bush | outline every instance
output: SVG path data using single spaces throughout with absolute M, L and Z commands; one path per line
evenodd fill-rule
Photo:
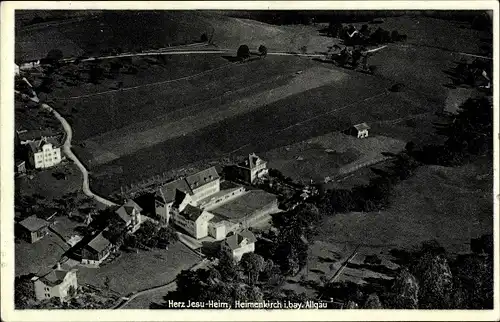
M 250 51 L 248 46 L 246 45 L 241 45 L 238 49 L 237 53 L 237 57 L 241 60 L 245 60 L 249 58 L 250 56 Z

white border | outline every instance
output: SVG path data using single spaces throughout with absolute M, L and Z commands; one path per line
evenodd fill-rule
M 12 106 L 14 106 L 13 82 L 14 42 L 14 9 L 168 9 L 172 10 L 193 9 L 225 9 L 229 10 L 246 9 L 262 10 L 297 9 L 319 10 L 324 9 L 355 9 L 359 10 L 384 9 L 388 10 L 407 9 L 427 10 L 432 9 L 484 9 L 493 10 L 494 26 L 494 121 L 494 149 L 498 153 L 499 143 L 499 93 L 498 89 L 499 61 L 499 40 L 498 36 L 499 24 L 499 4 L 495 1 L 350 1 L 343 2 L 329 1 L 207 1 L 137 2 L 129 1 L 57 2 L 53 1 L 21 2 L 8 1 L 1 3 L 1 67 L 0 126 L 1 124 L 0 149 L 1 161 L 0 165 L 1 237 L 1 272 L 2 276 L 1 291 L 1 315 L 3 321 L 86 321 L 93 320 L 116 321 L 163 321 L 168 320 L 201 321 L 259 321 L 274 320 L 279 321 L 330 320 L 334 321 L 351 320 L 395 321 L 400 320 L 416 321 L 423 320 L 446 321 L 462 321 L 466 320 L 485 321 L 500 320 L 499 295 L 499 242 L 498 238 L 499 218 L 499 191 L 498 172 L 499 158 L 496 152 L 494 156 L 494 186 L 495 272 L 494 297 L 495 309 L 490 311 L 436 311 L 374 310 L 370 311 L 354 310 L 331 311 L 327 310 L 303 310 L 298 314 L 292 311 L 274 311 L 254 310 L 250 312 L 233 310 L 221 311 L 211 310 L 197 311 L 115 310 L 97 310 L 57 311 L 39 310 L 17 311 L 13 310 L 14 254 L 13 231 L 13 189 L 14 184 L 12 172 L 13 167 L 14 115 Z

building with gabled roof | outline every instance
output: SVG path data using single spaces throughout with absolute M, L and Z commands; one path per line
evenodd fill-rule
M 184 230 L 190 235 L 195 238 L 198 239 L 208 236 L 208 224 L 210 220 L 214 217 L 214 215 L 205 210 L 203 210 L 188 203 L 182 210 L 177 210 L 172 213 L 172 219 L 174 224 L 175 224 Z
M 142 222 L 141 214 L 142 208 L 136 203 L 132 200 L 127 200 L 125 204 L 118 208 L 115 212 L 122 222 L 123 221 L 128 231 L 132 233 L 136 231 L 140 226 Z
M 70 288 L 73 287 L 75 291 L 78 289 L 77 273 L 77 269 L 66 270 L 61 268 L 59 263 L 58 267 L 47 274 L 40 277 L 36 276 L 31 279 L 34 288 L 35 298 L 39 301 L 49 299 L 55 297 L 59 298 L 61 301 L 65 301 L 70 295 Z
M 214 166 L 188 176 L 184 178 L 177 179 L 166 184 L 161 187 L 156 194 L 155 201 L 156 214 L 162 219 L 163 223 L 168 223 L 170 219 L 170 215 L 177 193 L 181 192 L 190 197 L 193 204 L 197 204 L 198 201 L 203 199 L 220 191 L 220 178 Z
M 52 138 L 43 137 L 42 139 L 30 142 L 27 143 L 29 148 L 28 153 L 29 160 L 32 166 L 36 169 L 43 169 L 48 168 L 54 166 L 58 164 L 62 161 L 62 157 L 60 148 L 56 139 Z
M 82 263 L 85 264 L 100 264 L 103 260 L 107 258 L 111 252 L 112 244 L 109 240 L 104 237 L 102 232 L 94 236 L 83 248 L 81 253 Z
M 354 135 L 358 138 L 364 138 L 368 137 L 368 131 L 370 128 L 370 127 L 367 123 L 363 122 L 352 126 L 353 127 L 349 128 L 348 133 L 350 135 Z
M 49 222 L 40 218 L 35 215 L 30 216 L 21 221 L 17 224 L 17 235 L 30 243 L 33 243 L 41 239 L 48 234 L 48 230 Z
M 250 252 L 255 252 L 255 243 L 257 240 L 255 236 L 252 232 L 245 228 L 243 231 L 235 233 L 231 236 L 227 237 L 221 245 L 222 248 L 230 252 L 238 262 L 244 254 Z
M 254 153 L 250 153 L 244 161 L 236 165 L 235 169 L 237 172 L 237 176 L 241 179 L 248 183 L 252 184 L 257 178 L 267 174 L 268 171 L 267 166 L 267 162 L 258 156 Z

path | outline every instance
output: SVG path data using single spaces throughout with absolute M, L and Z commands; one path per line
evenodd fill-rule
M 107 206 L 113 206 L 117 205 L 113 202 L 95 194 L 91 191 L 89 186 L 88 171 L 81 162 L 71 150 L 71 143 L 73 131 L 70 125 L 57 111 L 48 105 L 42 102 L 41 107 L 51 112 L 61 123 L 66 133 L 66 139 L 63 145 L 63 150 L 67 157 L 75 163 L 82 173 L 83 177 L 82 189 L 85 195 L 92 198 L 101 203 Z
M 72 152 L 71 147 L 72 133 L 73 135 L 72 129 L 69 123 L 54 109 L 45 103 L 41 103 L 40 107 L 47 110 L 53 114 L 61 123 L 66 133 L 66 137 L 65 141 L 63 145 L 63 150 L 67 157 L 71 159 L 75 163 L 82 173 L 83 177 L 82 189 L 85 195 L 107 206 L 113 206 L 117 205 L 113 202 L 95 194 L 91 191 L 89 186 L 88 171 L 74 153 Z M 29 99 L 38 104 L 40 103 L 37 95 L 33 90 L 34 97 L 29 97 Z M 20 91 L 15 90 L 16 93 L 22 95 L 26 98 L 26 95 L 19 92 Z M 30 85 L 28 81 L 25 78 L 24 80 Z

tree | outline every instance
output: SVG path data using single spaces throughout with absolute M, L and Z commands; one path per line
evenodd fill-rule
M 258 49 L 259 52 L 261 57 L 266 57 L 267 55 L 267 51 L 268 53 L 267 47 L 263 46 L 265 45 L 260 45 Z
M 396 42 L 400 40 L 400 36 L 398 32 L 399 31 L 393 30 L 391 34 L 391 40 L 394 42 Z
M 221 272 L 225 272 L 222 276 L 223 280 L 228 281 L 232 281 L 237 278 L 238 273 L 237 270 L 237 266 L 234 259 L 232 255 L 229 251 L 221 249 L 218 254 L 219 261 L 217 267 L 217 269 Z
M 241 266 L 248 277 L 248 283 L 253 284 L 258 280 L 259 273 L 263 271 L 265 267 L 265 262 L 263 257 L 257 254 L 251 252 L 249 253 L 245 253 L 242 257 L 240 262 L 240 266 Z
M 379 298 L 377 294 L 374 293 L 369 295 L 363 306 L 363 309 L 383 309 L 382 303 L 381 303 Z
M 107 230 L 103 231 L 103 236 L 107 239 L 114 245 L 118 248 L 120 248 L 123 244 L 125 239 L 126 229 L 125 224 L 121 221 L 115 220 L 114 219 L 113 224 L 109 225 Z
M 202 42 L 206 42 L 208 41 L 208 37 L 206 33 L 203 33 L 200 38 L 201 43 Z
M 447 309 L 450 305 L 451 294 L 453 287 L 453 276 L 447 260 L 443 255 L 435 255 L 431 253 L 426 253 L 420 259 L 415 270 L 420 283 L 419 300 L 419 307 L 425 309 Z
M 245 60 L 249 58 L 250 56 L 250 51 L 248 46 L 246 45 L 242 45 L 238 48 L 237 53 L 237 57 L 241 60 Z
M 177 241 L 178 240 L 178 236 L 174 229 L 170 226 L 168 227 L 162 227 L 158 232 L 156 237 L 158 241 L 158 244 L 162 244 L 169 245 Z
M 391 308 L 396 309 L 418 309 L 419 293 L 419 284 L 415 276 L 410 273 L 407 268 L 402 268 L 394 279 L 391 289 L 392 294 L 391 301 Z
M 59 62 L 63 57 L 63 54 L 61 50 L 57 49 L 53 49 L 51 50 L 50 50 L 45 58 L 46 62 L 50 64 L 55 64 Z
M 29 308 L 33 304 L 35 297 L 33 285 L 30 280 L 30 276 L 21 276 L 15 278 L 14 285 L 15 286 L 14 293 L 14 301 L 16 309 L 22 309 Z

